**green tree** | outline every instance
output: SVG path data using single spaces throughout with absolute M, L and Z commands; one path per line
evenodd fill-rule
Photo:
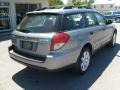
M 70 0 L 68 3 L 68 5 L 73 5 L 77 6 L 78 5 L 91 7 L 91 6 L 94 2 L 94 0 Z
M 82 3 L 82 1 L 80 0 L 72 0 L 73 5 L 81 5 Z
M 94 0 L 90 0 L 87 2 L 87 6 L 90 7 L 91 7 L 94 2 Z
M 73 5 L 73 4 L 72 0 L 68 0 L 67 5 Z
M 63 5 L 63 2 L 60 0 L 49 0 L 49 6 L 54 6 Z

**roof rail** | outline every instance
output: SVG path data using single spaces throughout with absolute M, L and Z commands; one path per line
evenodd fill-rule
M 65 9 L 92 9 L 92 8 L 85 6 L 67 6 L 57 7 L 52 6 L 48 7 L 45 7 L 36 9 L 35 11 L 38 11 L 48 9 L 62 9 L 60 8 Z
M 38 8 L 34 11 L 38 11 L 48 9 L 55 9 L 57 7 L 44 7 L 42 8 Z
M 85 6 L 64 6 L 63 9 L 75 9 L 73 8 L 80 9 L 84 8 L 87 9 L 92 9 L 92 8 Z

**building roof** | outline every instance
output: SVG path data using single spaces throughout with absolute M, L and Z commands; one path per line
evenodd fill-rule
M 116 6 L 120 6 L 120 2 L 119 4 L 120 1 L 118 0 L 96 0 L 94 4 L 92 5 L 103 4 L 114 4 Z
M 115 1 L 111 0 L 112 1 L 108 0 L 96 0 L 94 4 L 94 5 L 99 4 L 115 4 Z
M 120 6 L 120 3 L 116 3 L 115 6 Z

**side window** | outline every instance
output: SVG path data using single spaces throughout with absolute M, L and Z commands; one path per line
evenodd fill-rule
M 87 27 L 92 26 L 98 25 L 98 23 L 94 15 L 95 14 L 89 13 L 84 14 L 86 15 L 86 23 Z
M 120 14 L 120 12 L 115 12 L 115 14 Z
M 106 23 L 106 22 L 102 15 L 101 15 L 97 13 L 95 13 L 95 15 L 98 21 L 99 25 L 105 25 Z
M 120 14 L 120 12 L 117 13 Z
M 84 19 L 83 14 L 71 14 L 73 15 L 69 14 L 71 15 L 65 15 L 63 21 L 63 30 L 67 30 L 78 29 L 83 28 L 85 24 L 84 23 Z

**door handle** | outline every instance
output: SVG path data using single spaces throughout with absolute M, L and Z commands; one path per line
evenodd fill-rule
M 89 33 L 92 35 L 95 33 L 92 31 Z
M 90 31 L 89 33 L 92 35 L 100 31 Z
M 105 31 L 107 29 L 103 28 L 102 30 Z

